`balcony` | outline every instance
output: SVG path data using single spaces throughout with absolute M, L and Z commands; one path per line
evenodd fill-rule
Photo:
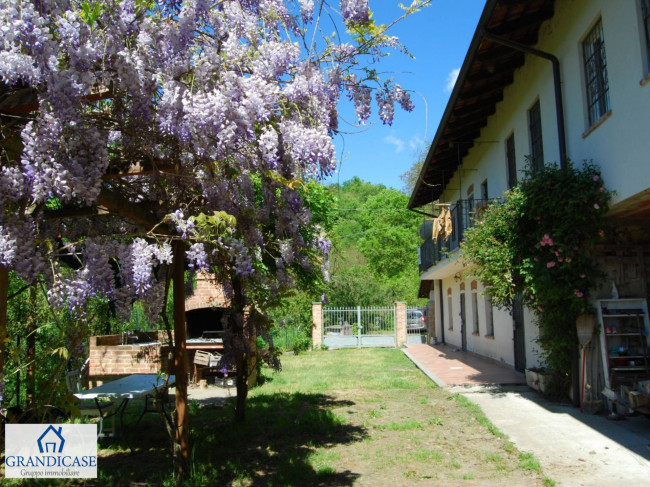
M 432 237 L 432 220 L 426 220 L 420 228 L 420 236 L 424 239 L 424 243 L 420 246 L 419 255 L 419 268 L 420 274 L 448 257 L 448 255 L 458 249 L 463 238 L 464 232 L 467 229 L 473 224 L 477 212 L 483 209 L 496 200 L 458 200 L 456 203 L 449 206 L 451 212 L 452 226 L 452 235 L 448 238 L 439 237 L 435 242 Z

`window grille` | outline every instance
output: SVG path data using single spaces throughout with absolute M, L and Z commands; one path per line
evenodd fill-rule
M 600 19 L 589 33 L 583 42 L 583 52 L 585 68 L 585 77 L 587 96 L 587 103 L 589 122 L 590 126 L 599 120 L 610 108 L 609 91 L 606 60 L 602 24 Z

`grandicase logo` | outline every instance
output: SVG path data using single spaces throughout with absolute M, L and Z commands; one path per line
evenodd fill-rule
M 5 477 L 10 478 L 97 478 L 97 430 L 96 425 L 87 424 L 83 425 L 63 424 L 65 425 L 7 424 L 5 432 Z

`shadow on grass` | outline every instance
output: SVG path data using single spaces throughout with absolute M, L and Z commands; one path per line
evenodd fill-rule
M 230 402 L 223 408 L 203 407 L 190 417 L 192 460 L 192 478 L 184 485 L 193 486 L 205 485 L 288 486 L 352 486 L 360 475 L 349 471 L 339 472 L 335 460 L 323 461 L 323 449 L 363 440 L 368 436 L 365 428 L 346 424 L 343 419 L 332 412 L 334 408 L 354 405 L 351 401 L 341 401 L 325 394 L 285 393 L 279 394 L 259 395 L 249 398 L 246 422 L 234 423 L 234 403 Z M 127 444 L 113 443 L 112 450 L 101 456 L 99 463 L 100 477 L 96 485 L 130 485 L 143 481 L 150 485 L 160 485 L 172 477 L 172 461 L 169 453 L 168 438 L 158 418 L 151 418 L 147 423 L 138 426 L 138 431 L 131 432 L 131 441 L 137 452 L 130 455 Z M 317 447 L 322 455 L 315 454 Z

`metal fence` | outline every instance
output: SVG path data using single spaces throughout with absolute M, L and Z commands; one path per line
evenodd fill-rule
M 330 348 L 369 347 L 396 347 L 395 307 L 359 307 L 353 308 L 323 308 L 323 344 Z
M 407 307 L 406 314 L 407 312 L 406 320 L 407 342 L 410 343 L 426 343 L 429 323 L 428 324 L 427 307 Z

